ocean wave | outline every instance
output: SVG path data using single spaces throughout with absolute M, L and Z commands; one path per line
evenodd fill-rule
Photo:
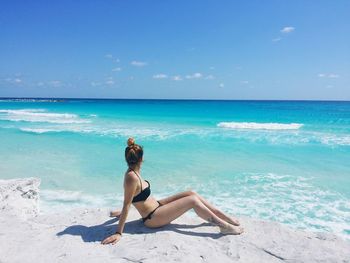
M 89 123 L 92 121 L 85 119 L 81 119 L 78 115 L 74 114 L 66 113 L 54 113 L 48 112 L 44 109 L 27 109 L 11 110 L 8 109 L 4 110 L 0 110 L 0 120 L 4 120 L 18 122 L 22 121 L 27 122 L 51 123 L 63 124 L 80 123 Z
M 117 138 L 122 137 L 134 136 L 140 139 L 161 141 L 165 140 L 169 140 L 183 136 L 193 136 L 204 140 L 219 139 L 228 139 L 233 140 L 236 142 L 245 142 L 257 144 L 290 145 L 305 145 L 318 144 L 331 147 L 336 146 L 350 146 L 350 136 L 346 134 L 335 134 L 318 132 L 306 131 L 296 133 L 291 131 L 288 133 L 284 132 L 282 133 L 263 130 L 263 131 L 256 130 L 249 132 L 239 132 L 239 130 L 235 130 L 235 133 L 228 133 L 224 131 L 219 131 L 211 129 L 179 128 L 163 128 L 165 129 L 155 128 L 139 127 L 135 128 L 125 127 L 104 127 L 89 125 L 63 125 L 65 126 L 57 125 L 59 126 L 27 127 L 18 127 L 22 132 L 38 134 L 61 133 L 89 134 L 97 136 L 104 136 Z
M 264 130 L 295 130 L 300 129 L 303 125 L 304 124 L 294 123 L 287 124 L 279 123 L 265 123 L 245 122 L 221 122 L 217 124 L 217 126 L 222 128 L 237 129 L 243 129 Z
M 304 125 L 299 123 L 292 123 L 288 124 L 278 123 L 233 122 L 221 122 L 214 126 L 192 126 L 165 124 L 137 124 L 132 125 L 114 120 L 107 121 L 95 114 L 90 114 L 83 117 L 70 113 L 61 113 L 49 112 L 44 109 L 22 109 L 18 110 L 2 109 L 0 112 L 0 120 L 19 122 L 18 124 L 2 124 L 1 128 L 9 128 L 18 129 L 24 133 L 45 134 L 71 133 L 80 134 L 85 134 L 95 136 L 104 136 L 117 138 L 131 136 L 147 140 L 169 140 L 189 136 L 202 140 L 224 140 L 228 139 L 234 143 L 245 142 L 257 144 L 290 145 L 316 145 L 318 144 L 332 147 L 335 146 L 350 146 L 350 135 L 346 133 L 336 133 L 308 129 L 299 129 Z
M 59 130 L 48 129 L 42 128 L 20 128 L 21 131 L 26 132 L 38 134 L 40 134 L 54 132 L 62 132 Z
M 336 145 L 346 146 L 350 145 L 350 136 L 342 136 L 336 135 L 338 136 L 330 135 L 326 135 L 321 137 L 320 142 L 325 145 L 331 145 L 329 146 Z
M 60 209 L 68 210 L 74 207 L 88 207 L 92 208 L 111 207 L 115 207 L 116 202 L 121 204 L 123 200 L 123 194 L 118 195 L 114 194 L 95 195 L 86 193 L 79 191 L 71 191 L 59 189 L 58 190 L 44 189 L 40 191 L 40 208 L 41 212 L 48 213 L 56 211 Z
M 230 180 L 223 182 L 224 185 L 216 186 L 216 189 L 234 189 L 234 191 L 218 191 L 217 195 L 208 193 L 208 199 L 217 204 L 223 209 L 230 212 L 257 218 L 275 221 L 299 228 L 314 231 L 324 231 L 334 233 L 349 239 L 350 237 L 345 231 L 350 228 L 350 200 L 338 193 L 327 189 L 321 189 L 313 184 L 313 178 L 307 178 L 299 176 L 285 175 L 270 173 L 264 174 L 246 174 L 242 176 L 237 176 Z
M 20 127 L 19 130 L 23 132 L 30 133 L 38 134 L 55 133 L 67 133 L 86 134 L 90 134 L 99 136 L 116 137 L 114 138 L 123 137 L 128 137 L 132 136 L 144 139 L 161 140 L 165 140 L 173 138 L 178 136 L 192 134 L 197 134 L 193 131 L 185 130 L 176 130 L 158 129 L 143 127 L 144 128 L 116 127 L 109 127 L 87 126 L 82 125 L 78 126 L 72 126 L 64 125 L 66 126 L 44 127 Z

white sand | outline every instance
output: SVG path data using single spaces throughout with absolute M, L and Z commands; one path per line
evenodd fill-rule
M 224 236 L 218 233 L 218 228 L 210 225 L 198 218 L 184 216 L 175 221 L 170 225 L 156 230 L 146 228 L 139 219 L 136 209 L 131 209 L 122 239 L 115 245 L 104 246 L 100 244 L 101 240 L 116 230 L 117 219 L 108 218 L 108 209 L 77 210 L 47 215 L 38 215 L 37 203 L 40 180 L 36 179 L 19 179 L 17 180 L 0 180 L 0 262 L 149 262 L 282 262 L 350 262 L 350 243 L 330 234 L 314 233 L 291 229 L 278 223 L 255 220 L 243 217 L 239 219 L 247 232 L 239 236 Z

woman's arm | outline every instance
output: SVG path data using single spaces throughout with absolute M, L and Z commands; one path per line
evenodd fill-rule
M 131 203 L 137 187 L 138 179 L 133 175 L 126 175 L 124 186 L 124 201 L 123 206 L 120 217 L 117 230 L 115 234 L 109 237 L 102 241 L 102 244 L 107 244 L 111 243 L 114 244 L 119 241 L 123 232 L 125 224 L 128 214 Z
M 132 202 L 133 197 L 135 193 L 138 181 L 138 179 L 133 176 L 127 176 L 124 187 L 124 199 L 123 206 L 117 230 L 117 232 L 122 233 L 124 229 L 125 221 L 126 221 L 130 206 Z

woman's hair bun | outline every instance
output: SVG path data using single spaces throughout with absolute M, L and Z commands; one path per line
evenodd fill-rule
M 129 147 L 135 144 L 135 142 L 134 138 L 130 137 L 127 141 L 127 144 Z
M 143 151 L 142 146 L 136 144 L 134 138 L 130 137 L 127 141 L 127 146 L 125 149 L 125 159 L 129 167 L 134 167 L 142 162 L 143 155 Z

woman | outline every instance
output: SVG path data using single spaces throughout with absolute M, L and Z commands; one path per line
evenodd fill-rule
M 133 138 L 129 138 L 127 142 L 127 146 L 125 150 L 125 158 L 129 168 L 125 174 L 124 181 L 124 200 L 123 207 L 121 212 L 117 211 L 111 212 L 111 216 L 120 216 L 117 232 L 104 240 L 103 239 L 102 244 L 116 244 L 121 238 L 128 212 L 131 204 L 133 204 L 140 214 L 144 223 L 147 227 L 154 228 L 160 227 L 168 224 L 189 210 L 193 208 L 197 215 L 203 219 L 218 226 L 222 234 L 242 234 L 243 228 L 239 227 L 239 221 L 226 215 L 222 212 L 210 204 L 202 197 L 192 191 L 187 191 L 163 199 L 158 201 L 150 195 L 150 184 L 147 180 L 143 180 L 140 175 L 140 171 L 143 158 L 143 151 L 142 147 L 136 144 Z

